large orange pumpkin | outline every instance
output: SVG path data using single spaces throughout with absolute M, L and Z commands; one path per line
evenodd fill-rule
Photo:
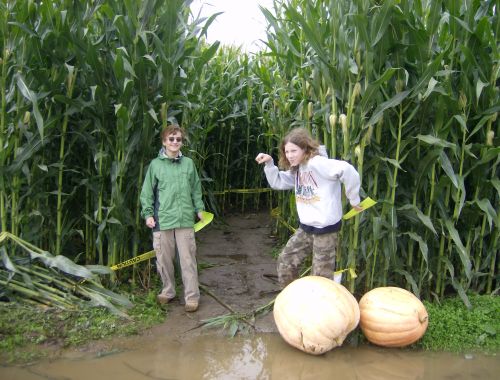
M 291 283 L 280 292 L 276 298 L 273 311 L 274 319 L 280 334 L 287 343 L 307 353 L 318 355 L 322 354 L 342 344 L 347 335 L 358 325 L 360 316 L 358 304 L 355 298 L 344 286 L 324 277 L 316 276 L 308 276 L 296 280 Z
M 363 333 L 370 342 L 380 346 L 389 347 L 403 347 L 412 344 L 421 338 L 424 334 L 428 325 L 428 314 L 422 302 L 412 293 L 404 289 L 396 287 L 379 287 L 368 292 L 359 300 L 360 314 L 360 326 Z

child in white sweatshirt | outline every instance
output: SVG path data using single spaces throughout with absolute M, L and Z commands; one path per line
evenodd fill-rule
M 256 160 L 259 164 L 265 163 L 264 171 L 268 182 L 271 188 L 279 190 L 294 189 L 298 214 L 300 223 L 299 227 L 290 238 L 278 258 L 277 269 L 280 286 L 283 288 L 298 277 L 300 268 L 306 257 L 312 252 L 312 275 L 322 276 L 333 280 L 334 276 L 337 241 L 337 233 L 340 229 L 342 217 L 341 184 L 345 185 L 345 193 L 350 203 L 356 210 L 361 211 L 359 192 L 360 186 L 359 174 L 353 166 L 345 161 L 330 159 L 321 154 L 319 143 L 313 139 L 307 130 L 303 128 L 295 128 L 287 134 L 280 145 L 279 166 L 286 171 L 281 171 L 275 165 L 271 156 L 262 152 L 257 155 Z

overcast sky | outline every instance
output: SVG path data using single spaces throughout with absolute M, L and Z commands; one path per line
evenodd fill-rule
M 266 39 L 265 26 L 266 28 L 266 21 L 259 8 L 259 4 L 268 9 L 272 10 L 272 0 L 194 0 L 191 6 L 192 12 L 196 17 L 201 8 L 201 17 L 207 17 L 218 12 L 224 12 L 224 14 L 219 15 L 211 25 L 208 30 L 207 39 L 209 43 L 219 40 L 223 44 L 241 46 L 248 52 L 254 52 L 261 44 L 258 39 Z

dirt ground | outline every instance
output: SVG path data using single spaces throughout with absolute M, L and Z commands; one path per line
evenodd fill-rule
M 204 335 L 214 335 L 221 336 L 228 335 L 230 330 L 220 327 L 207 328 L 203 321 L 233 313 L 249 313 L 273 300 L 279 292 L 276 275 L 276 261 L 272 256 L 272 251 L 276 244 L 276 240 L 271 234 L 273 221 L 268 212 L 260 212 L 226 216 L 221 220 L 214 219 L 214 221 L 196 234 L 198 264 L 202 267 L 199 277 L 201 288 L 201 296 L 199 308 L 196 312 L 185 312 L 181 294 L 166 306 L 167 317 L 164 323 L 158 325 L 136 336 L 97 341 L 74 350 L 69 350 L 59 353 L 59 357 L 79 358 L 83 355 L 107 354 L 134 348 L 141 344 L 145 344 L 159 337 L 165 337 L 176 342 L 185 341 Z M 271 311 L 266 314 L 260 315 L 248 324 L 243 323 L 245 334 L 260 333 L 278 333 Z
M 217 220 L 197 233 L 197 246 L 198 262 L 203 268 L 200 274 L 201 295 L 200 306 L 197 312 L 186 313 L 181 301 L 176 299 L 167 306 L 168 317 L 165 323 L 153 329 L 154 334 L 166 334 L 180 338 L 204 334 L 213 334 L 226 333 L 221 329 L 200 327 L 202 321 L 234 312 L 241 313 L 250 312 L 272 301 L 277 294 L 278 288 L 276 281 L 276 261 L 272 256 L 272 251 L 277 242 L 271 234 L 273 221 L 267 211 L 240 215 L 230 215 L 219 221 Z M 277 332 L 271 312 L 255 319 L 252 330 L 256 332 Z

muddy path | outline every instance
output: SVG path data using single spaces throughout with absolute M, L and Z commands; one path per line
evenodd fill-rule
M 199 309 L 191 313 L 185 312 L 182 297 L 182 287 L 178 289 L 178 296 L 165 307 L 167 316 L 164 322 L 143 332 L 139 336 L 123 337 L 94 341 L 74 349 L 61 350 L 51 357 L 79 358 L 83 356 L 106 355 L 118 352 L 137 349 L 138 341 L 147 346 L 159 338 L 164 338 L 169 341 L 186 342 L 202 337 L 212 336 L 223 337 L 229 336 L 229 331 L 221 326 L 208 328 L 203 321 L 233 313 L 248 313 L 271 302 L 278 293 L 278 286 L 276 282 L 276 261 L 272 256 L 272 251 L 276 244 L 276 240 L 271 234 L 273 221 L 268 212 L 227 215 L 222 219 L 214 221 L 196 234 L 198 263 L 201 268 L 199 277 L 201 288 L 201 295 Z M 245 334 L 262 333 L 278 333 L 271 311 L 251 321 L 252 326 L 243 323 Z
M 180 299 L 182 294 L 182 288 L 178 289 L 180 294 L 170 303 L 165 306 L 167 317 L 164 322 L 143 332 L 139 336 L 119 337 L 94 341 L 75 348 L 52 347 L 47 354 L 51 359 L 62 358 L 79 359 L 83 357 L 104 356 L 124 351 L 135 350 L 142 344 L 146 346 L 163 337 L 166 341 L 187 342 L 200 337 L 229 337 L 229 331 L 220 327 L 206 328 L 204 321 L 234 312 L 241 313 L 251 312 L 257 308 L 267 304 L 275 298 L 278 293 L 278 286 L 276 282 L 276 261 L 272 256 L 272 251 L 276 244 L 276 240 L 271 234 L 273 221 L 268 212 L 227 215 L 222 219 L 214 221 L 196 234 L 198 263 L 201 268 L 199 278 L 201 286 L 201 295 L 199 309 L 191 313 L 185 312 L 183 303 Z M 278 333 L 271 311 L 253 320 L 251 326 L 244 324 L 245 334 L 262 333 Z M 152 275 L 158 276 L 155 271 Z
M 267 212 L 260 212 L 241 215 L 230 215 L 219 221 L 215 220 L 212 224 L 197 233 L 198 263 L 203 268 L 200 273 L 201 297 L 198 312 L 186 313 L 180 300 L 176 299 L 167 306 L 168 316 L 166 322 L 152 329 L 154 334 L 164 334 L 180 338 L 206 334 L 219 334 L 225 332 L 215 328 L 198 328 L 205 320 L 233 312 L 242 313 L 250 312 L 270 302 L 277 294 L 278 286 L 276 282 L 276 261 L 272 256 L 272 251 L 277 241 L 270 234 L 272 220 Z M 256 318 L 250 330 L 257 332 L 277 332 L 271 313 Z

